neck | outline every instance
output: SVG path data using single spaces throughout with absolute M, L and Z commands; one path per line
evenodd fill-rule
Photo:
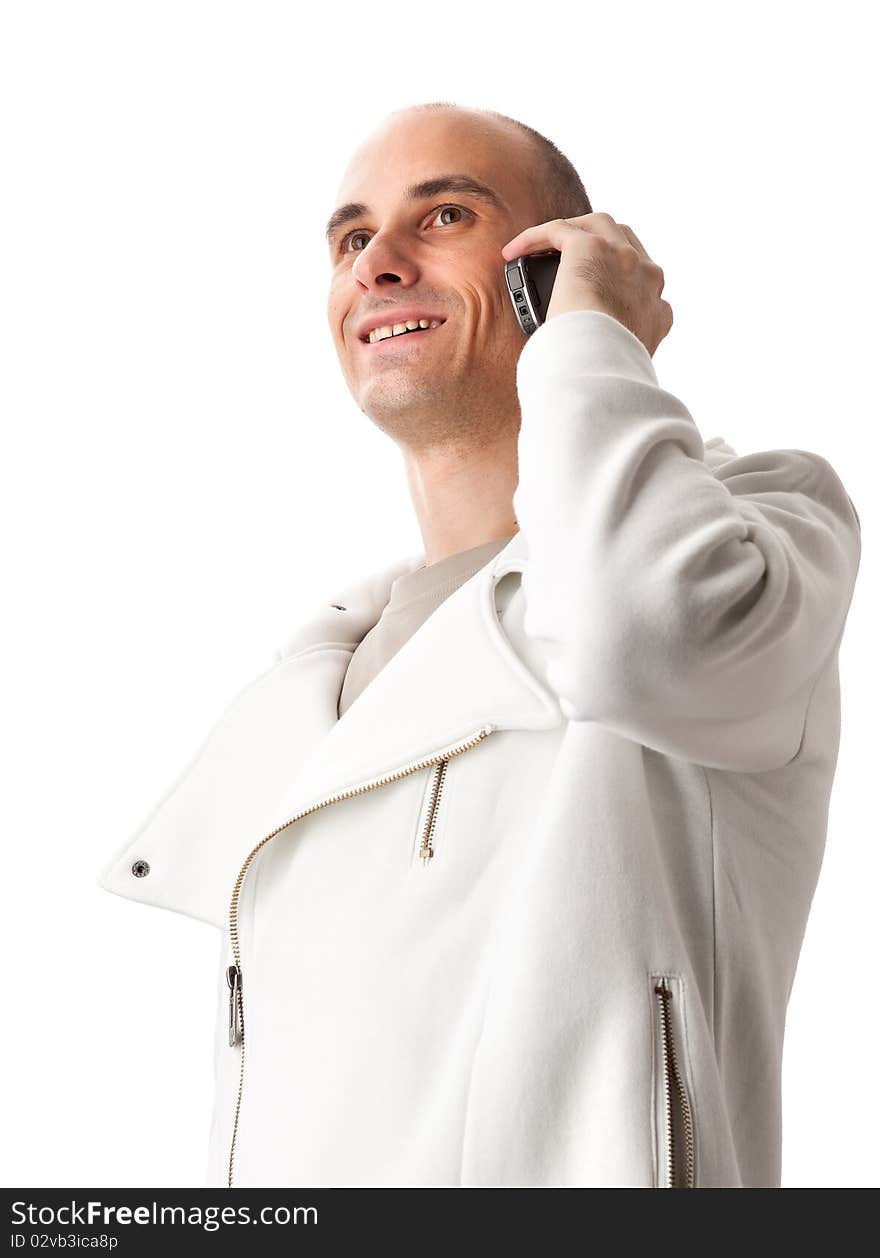
M 409 490 L 422 535 L 426 565 L 490 541 L 511 536 L 518 531 L 512 500 L 518 480 L 517 435 L 507 431 L 476 449 L 447 446 L 403 451 Z

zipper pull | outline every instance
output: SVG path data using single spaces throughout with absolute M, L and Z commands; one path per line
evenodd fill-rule
M 242 984 L 241 979 L 241 970 L 234 964 L 227 967 L 226 976 L 230 991 L 229 1000 L 229 1043 L 231 1047 L 241 1041 L 241 1027 L 239 1015 L 239 996 Z

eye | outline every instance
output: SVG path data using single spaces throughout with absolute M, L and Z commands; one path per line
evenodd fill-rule
M 449 211 L 453 211 L 462 214 L 466 212 L 462 207 L 454 205 L 442 206 L 436 213 L 437 216 L 444 214 Z
M 363 251 L 364 246 L 357 249 L 349 248 L 349 244 L 360 238 L 370 234 L 361 229 L 356 229 L 344 236 L 340 242 L 340 252 L 346 253 Z M 439 216 L 451 211 L 463 216 L 471 213 L 463 207 L 456 205 L 445 205 L 432 212 L 434 216 L 434 222 Z M 456 225 L 448 222 L 440 225 Z
M 347 234 L 340 243 L 340 250 L 344 252 L 348 251 L 347 246 L 348 242 L 362 236 L 367 235 L 362 231 L 356 231 Z

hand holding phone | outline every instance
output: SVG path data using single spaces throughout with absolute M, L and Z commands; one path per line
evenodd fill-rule
M 502 257 L 513 259 L 505 264 L 506 280 L 521 329 L 530 336 L 552 311 L 553 315 L 577 311 L 598 311 L 618 321 L 641 341 L 651 356 L 673 325 L 672 305 L 661 296 L 665 282 L 663 270 L 649 255 L 629 225 L 616 222 L 609 214 L 593 212 L 570 219 L 554 219 L 525 229 L 502 246 Z M 549 284 L 547 270 L 555 265 L 558 271 Z

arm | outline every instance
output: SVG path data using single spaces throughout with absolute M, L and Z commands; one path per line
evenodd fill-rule
M 519 437 L 520 477 L 513 504 L 528 545 L 528 565 L 523 577 L 526 633 L 544 644 L 548 679 L 568 720 L 594 721 L 666 753 L 730 770 L 759 771 L 783 766 L 799 751 L 811 691 L 841 637 L 860 559 L 860 528 L 855 509 L 833 467 L 818 454 L 793 449 L 763 451 L 729 459 L 713 473 L 703 461 L 703 439 L 685 405 L 659 386 L 650 355 L 641 340 L 613 316 L 598 310 L 568 310 L 543 324 L 524 346 L 516 372 L 523 420 Z

